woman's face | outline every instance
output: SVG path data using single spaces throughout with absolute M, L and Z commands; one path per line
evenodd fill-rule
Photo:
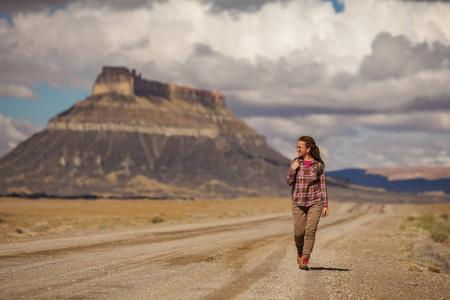
M 309 146 L 307 149 L 306 144 L 304 141 L 298 141 L 296 151 L 297 149 L 298 156 L 302 156 L 305 157 L 310 150 Z

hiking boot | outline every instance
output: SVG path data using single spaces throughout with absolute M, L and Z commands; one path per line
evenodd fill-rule
M 300 269 L 305 270 L 309 270 L 308 266 L 307 265 L 309 262 L 308 258 L 304 257 L 301 257 L 299 264 L 300 268 Z
M 299 266 L 301 265 L 302 261 L 301 256 L 302 258 L 302 252 L 298 252 L 297 255 L 297 262 Z

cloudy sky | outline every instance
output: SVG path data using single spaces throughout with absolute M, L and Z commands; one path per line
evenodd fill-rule
M 329 170 L 357 167 L 450 166 L 450 1 L 362 0 L 331 1 L 313 0 L 158 0 L 109 1 L 24 0 L 22 1 L 0 1 L 0 155 L 4 155 L 19 143 L 36 132 L 44 129 L 49 119 L 89 95 L 94 80 L 103 65 L 122 66 L 135 69 L 148 79 L 219 91 L 225 95 L 228 108 L 267 138 L 270 145 L 289 158 L 295 155 L 293 148 L 299 135 L 312 135 L 317 141 Z

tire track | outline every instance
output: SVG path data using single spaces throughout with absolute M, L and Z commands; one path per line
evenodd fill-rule
M 23 252 L 4 255 L 0 255 L 0 259 L 4 260 L 11 259 L 22 259 L 40 257 L 64 255 L 88 251 L 117 248 L 127 246 L 136 246 L 144 244 L 161 243 L 168 241 L 187 239 L 210 234 L 218 234 L 222 232 L 237 231 L 267 223 L 279 220 L 287 220 L 288 216 L 277 216 L 254 221 L 245 221 L 241 223 L 228 225 L 223 225 L 203 227 L 196 229 L 181 230 L 165 232 L 141 233 L 131 238 L 109 241 L 72 246 L 56 249 L 40 250 L 32 252 Z
M 260 248 L 258 252 L 264 252 L 266 255 L 263 260 L 258 259 L 256 266 L 250 269 L 243 269 L 249 264 L 248 260 L 252 253 L 257 251 L 251 248 L 257 246 L 261 246 L 257 243 L 253 242 L 251 246 L 247 248 L 238 248 L 242 251 L 237 251 L 231 256 L 227 258 L 229 263 L 234 266 L 233 279 L 219 289 L 204 297 L 205 300 L 220 299 L 231 299 L 245 291 L 253 284 L 264 277 L 275 269 L 276 269 L 281 260 L 285 257 L 288 247 L 286 246 L 289 241 L 290 243 L 290 236 L 284 236 L 284 237 L 272 239 L 272 241 L 266 243 Z
M 2 288 L 8 287 L 9 298 L 86 298 L 93 290 L 101 292 L 100 296 L 112 299 L 131 298 L 143 299 L 154 298 L 164 299 L 185 298 L 205 299 L 234 298 L 251 290 L 256 282 L 265 282 L 275 272 L 283 272 L 283 268 L 279 268 L 280 262 L 291 256 L 289 249 L 293 249 L 292 225 L 290 214 L 253 220 L 243 220 L 238 223 L 205 225 L 191 229 L 187 227 L 180 230 L 133 233 L 132 237 L 115 236 L 118 239 L 88 244 L 80 244 L 62 248 L 15 253 L 1 256 L 1 268 L 14 276 L 12 280 L 2 282 Z M 384 205 L 362 204 L 354 204 L 344 213 L 319 226 L 318 248 L 322 250 L 330 246 L 339 236 L 366 222 L 371 220 L 384 211 Z M 34 280 L 34 273 L 51 275 L 62 271 L 68 272 L 60 277 L 50 276 L 49 280 Z M 32 278 L 28 285 L 20 287 L 17 283 L 21 278 Z M 151 286 L 152 297 L 141 292 Z M 2 298 L 8 298 L 2 291 Z M 291 266 L 291 258 L 287 264 Z M 375 215 L 366 217 L 369 213 Z

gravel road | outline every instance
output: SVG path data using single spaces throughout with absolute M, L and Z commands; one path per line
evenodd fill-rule
M 378 204 L 362 204 L 344 203 L 320 222 L 315 248 L 311 258 L 310 271 L 299 270 L 296 261 L 296 253 L 292 233 L 291 214 L 275 214 L 243 219 L 198 224 L 176 225 L 125 231 L 79 237 L 63 238 L 0 245 L 0 299 L 331 299 L 352 298 L 415 299 L 418 294 L 410 285 L 416 281 L 420 288 L 426 279 L 442 289 L 427 291 L 431 299 L 443 299 L 450 294 L 448 289 L 449 279 L 448 274 L 423 273 L 419 276 L 407 270 L 403 263 L 400 268 L 389 260 L 361 260 L 358 243 L 354 239 L 366 233 L 380 230 L 395 210 L 393 206 Z M 397 276 L 409 276 L 406 284 L 401 277 L 396 281 L 380 279 L 387 270 Z M 361 279 L 366 278 L 363 288 L 355 276 Z M 368 263 L 374 275 L 365 272 Z M 351 249 L 345 252 L 345 257 L 339 256 L 343 249 Z

